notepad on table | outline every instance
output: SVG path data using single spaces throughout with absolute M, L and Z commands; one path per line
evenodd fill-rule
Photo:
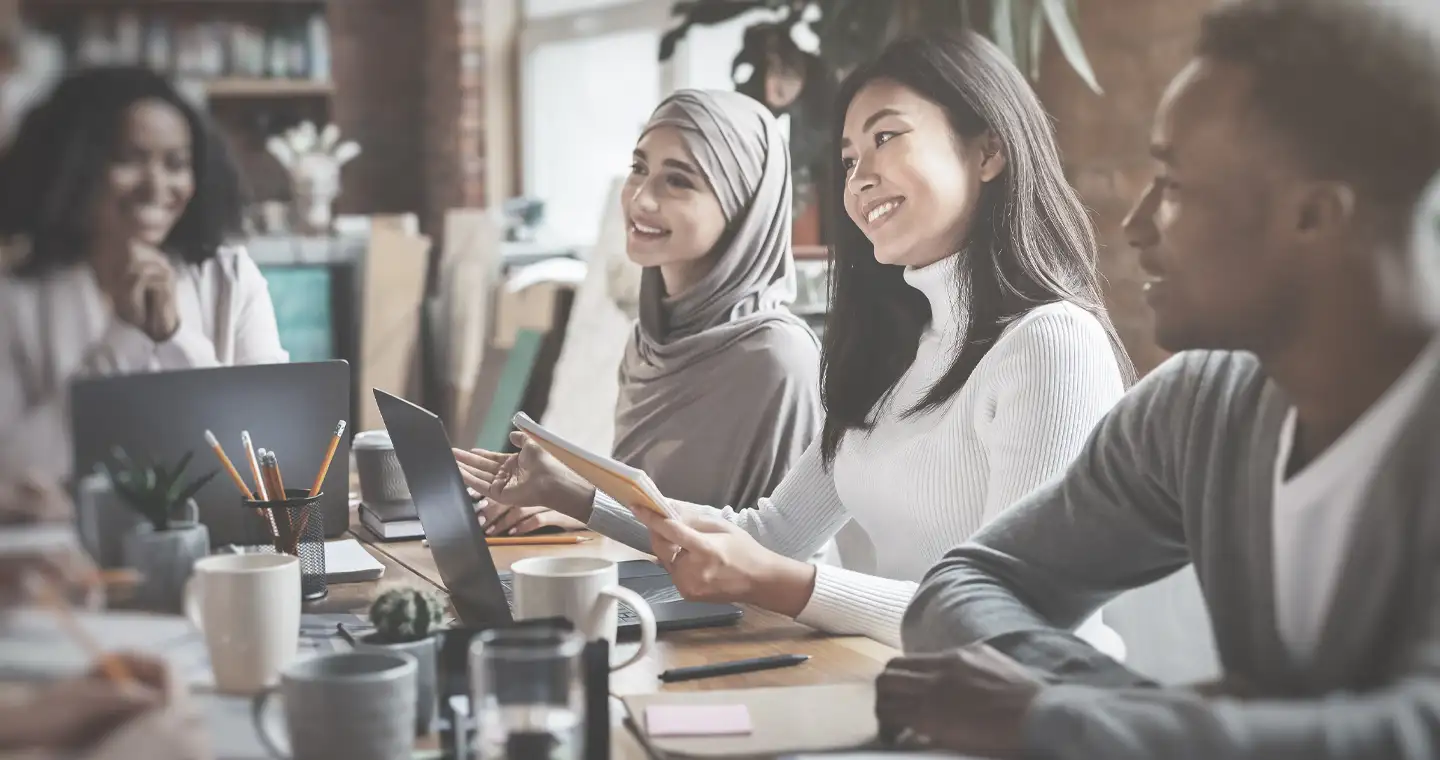
M 677 705 L 651 704 L 645 710 L 646 732 L 653 737 L 687 737 L 741 735 L 749 734 L 753 729 L 748 708 L 743 704 L 717 705 Z
M 333 584 L 362 582 L 376 580 L 383 576 L 385 570 L 384 565 L 377 560 L 355 539 L 328 541 L 325 545 L 326 582 Z
M 691 692 L 661 692 L 623 697 L 624 706 L 632 716 L 644 716 L 648 724 L 652 709 L 659 707 L 744 708 L 752 726 L 743 733 L 670 734 L 662 736 L 647 724 L 645 731 L 654 747 L 667 756 L 677 758 L 771 757 L 797 753 L 852 750 L 873 743 L 879 733 L 874 711 L 875 694 L 873 681 L 813 686 L 777 687 Z
M 561 437 L 537 423 L 522 411 L 511 419 L 517 428 L 531 436 L 544 449 L 593 486 L 627 507 L 643 507 L 667 517 L 675 516 L 668 501 L 644 471 L 589 451 Z

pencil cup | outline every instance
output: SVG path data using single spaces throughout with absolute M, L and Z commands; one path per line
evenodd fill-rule
M 301 599 L 308 602 L 324 598 L 328 593 L 326 574 L 323 514 L 320 505 L 323 493 L 311 497 L 306 489 L 286 489 L 286 499 L 282 501 L 244 500 L 243 505 L 256 513 L 254 529 L 257 539 L 249 543 L 266 546 L 275 552 L 290 554 L 299 558 L 301 567 Z

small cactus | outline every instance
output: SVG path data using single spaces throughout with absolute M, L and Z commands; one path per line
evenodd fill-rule
M 376 639 L 386 643 L 401 643 L 421 640 L 434 634 L 441 628 L 446 604 L 437 594 L 429 591 L 407 588 L 395 588 L 383 592 L 373 603 L 369 611 L 369 617 L 376 630 Z

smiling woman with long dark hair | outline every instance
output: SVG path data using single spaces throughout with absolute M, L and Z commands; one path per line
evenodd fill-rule
M 735 510 L 677 503 L 678 520 L 629 510 L 577 483 L 575 516 L 604 534 L 654 551 L 686 598 L 745 602 L 791 615 L 822 630 L 863 634 L 898 645 L 900 619 L 928 567 L 1004 509 L 1069 464 L 1096 423 L 1122 395 L 1134 371 L 1103 309 L 1093 228 L 1065 179 L 1048 118 L 1021 74 L 994 45 L 971 33 L 897 41 L 875 61 L 852 74 L 841 88 L 835 147 L 844 205 L 834 239 L 831 311 L 824 341 L 822 384 L 827 416 L 822 436 L 758 510 Z M 522 492 L 528 479 L 557 467 L 533 442 L 485 486 L 493 499 Z M 852 518 L 866 533 L 870 551 L 845 552 L 845 569 L 804 562 Z M 1081 633 L 1107 653 L 1123 658 L 1123 642 L 1095 620 Z
M 66 391 L 71 380 L 82 376 L 286 361 L 265 279 L 243 250 L 229 245 L 240 235 L 243 198 L 239 174 L 222 141 L 205 120 L 165 79 L 143 68 L 90 69 L 69 76 L 24 118 L 14 141 L 0 160 L 0 241 L 23 250 L 14 269 L 0 276 L 0 474 L 30 471 L 61 478 L 70 475 Z

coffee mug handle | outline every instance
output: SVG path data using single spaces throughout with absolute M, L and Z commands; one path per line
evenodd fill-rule
M 289 756 L 281 751 L 266 727 L 264 717 L 270 699 L 278 690 L 279 686 L 273 686 L 265 689 L 254 696 L 252 700 L 252 722 L 260 742 L 269 755 L 277 760 L 289 760 Z
M 199 575 L 193 574 L 184 582 L 182 594 L 183 610 L 186 617 L 203 633 L 204 628 L 198 596 L 204 592 L 196 588 Z
M 656 644 L 657 625 L 652 609 L 644 599 L 633 590 L 618 585 L 605 588 L 600 593 L 600 597 L 592 610 L 587 631 L 598 631 L 604 615 L 608 613 L 611 605 L 623 603 L 632 608 L 640 619 L 641 627 L 640 647 L 631 657 L 619 664 L 611 667 L 612 672 L 620 670 L 634 664 L 652 652 Z

